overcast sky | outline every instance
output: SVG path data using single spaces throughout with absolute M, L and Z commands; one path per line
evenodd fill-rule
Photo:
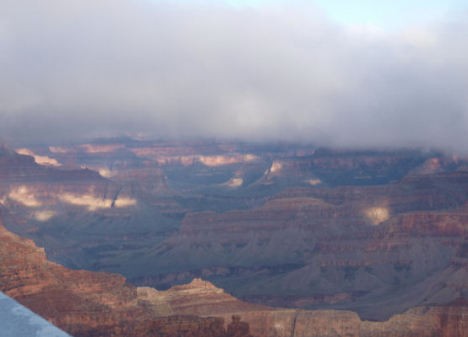
M 389 146 L 421 146 L 468 152 L 468 12 L 461 5 L 434 12 L 411 10 L 412 16 L 396 24 L 388 18 L 380 21 L 363 1 L 350 1 L 371 14 L 361 19 L 352 16 L 340 18 L 335 1 L 324 7 L 322 1 L 258 1 L 255 6 L 234 5 L 217 1 L 97 0 L 0 0 L 0 137 L 11 142 L 55 142 L 126 133 L 143 134 L 149 137 L 223 137 L 247 140 L 273 140 L 310 141 L 322 145 L 372 147 Z M 396 21 L 400 11 L 393 12 Z

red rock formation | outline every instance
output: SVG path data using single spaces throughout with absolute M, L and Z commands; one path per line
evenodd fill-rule
M 152 308 L 158 315 L 167 315 L 175 313 L 179 315 L 192 315 L 209 316 L 214 314 L 219 315 L 219 314 L 237 312 L 261 310 L 271 310 L 264 306 L 254 304 L 250 304 L 239 300 L 229 294 L 225 293 L 223 289 L 215 287 L 212 283 L 197 278 L 192 280 L 189 284 L 175 286 L 165 291 L 157 291 L 153 288 L 138 288 L 138 297 L 141 303 Z
M 230 328 L 245 333 L 249 331 L 252 335 L 260 337 L 313 337 L 344 336 L 369 337 L 373 336 L 386 337 L 412 337 L 427 336 L 464 337 L 468 330 L 468 306 L 466 301 L 455 302 L 448 306 L 423 307 L 411 309 L 404 313 L 396 315 L 384 322 L 371 322 L 361 320 L 357 314 L 349 311 L 321 310 L 310 311 L 289 309 L 276 309 L 249 304 L 238 300 L 206 281 L 195 279 L 190 284 L 174 287 L 167 291 L 158 292 L 149 288 L 139 288 L 139 298 L 148 306 L 155 308 L 163 307 L 172 314 L 188 314 L 193 309 L 198 315 L 222 317 L 225 321 L 234 320 L 228 327 L 227 333 L 230 337 Z
M 0 290 L 76 337 L 107 336 L 111 337 L 126 336 L 144 337 L 157 336 L 224 337 L 226 333 L 222 318 L 201 318 L 194 316 L 175 316 L 160 318 L 145 306 L 139 304 L 136 288 L 126 283 L 123 277 L 111 274 L 71 270 L 47 260 L 44 250 L 35 246 L 31 240 L 23 239 L 8 231 L 0 223 Z

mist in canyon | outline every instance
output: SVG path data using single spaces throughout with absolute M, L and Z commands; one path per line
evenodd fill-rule
M 333 22 L 319 7 L 301 1 L 268 3 L 258 6 L 234 6 L 212 1 L 173 2 L 151 1 L 68 1 L 48 0 L 40 2 L 26 1 L 3 1 L 0 16 L 0 72 L 0 130 L 5 140 L 20 143 L 80 140 L 86 137 L 120 134 L 143 135 L 152 138 L 166 137 L 179 139 L 206 137 L 264 141 L 276 140 L 313 142 L 319 145 L 358 147 L 432 147 L 466 152 L 468 141 L 468 109 L 466 97 L 468 66 L 466 39 L 468 33 L 467 12 L 449 13 L 437 20 L 405 26 L 397 30 L 386 31 L 371 27 L 347 26 Z

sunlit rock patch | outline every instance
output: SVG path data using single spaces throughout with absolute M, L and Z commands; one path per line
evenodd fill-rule
M 271 183 L 271 178 L 280 175 L 284 167 L 283 163 L 277 160 L 275 160 L 271 165 L 264 173 L 265 183 Z
M 56 212 L 48 210 L 45 210 L 41 211 L 37 211 L 33 213 L 33 218 L 38 221 L 40 222 L 44 222 L 48 221 L 53 218 L 56 214 Z
M 232 177 L 226 184 L 225 182 L 225 186 L 232 188 L 237 188 L 242 186 L 244 181 L 242 177 Z
M 129 198 L 125 197 L 117 198 L 118 199 L 100 198 L 95 196 L 91 194 L 87 194 L 79 195 L 68 193 L 66 193 L 59 196 L 59 198 L 62 202 L 77 206 L 85 207 L 89 211 L 95 211 L 100 209 L 104 209 L 113 207 L 118 208 L 123 208 L 133 206 L 135 206 L 137 203 L 136 199 Z
M 85 152 L 90 154 L 109 153 L 114 152 L 125 147 L 123 144 L 118 144 L 100 145 L 88 144 L 84 144 L 79 147 Z
M 200 156 L 198 159 L 203 165 L 211 167 L 216 167 L 220 166 L 236 164 L 240 163 L 251 162 L 257 160 L 257 156 L 250 154 L 236 154 L 234 155 L 227 155 L 205 156 Z
M 278 161 L 274 161 L 271 166 L 269 170 L 270 173 L 278 173 L 282 170 L 283 166 L 283 164 L 282 163 Z
M 56 159 L 46 156 L 38 155 L 29 149 L 25 148 L 21 148 L 16 150 L 17 153 L 23 155 L 32 156 L 37 164 L 47 166 L 51 166 L 56 167 L 63 166 Z
M 209 167 L 219 167 L 221 166 L 248 163 L 258 160 L 259 158 L 255 155 L 247 153 L 247 154 L 238 153 L 214 155 L 204 155 L 193 153 L 187 153 L 171 154 L 170 151 L 164 151 L 164 149 L 144 148 L 137 148 L 130 151 L 139 157 L 150 158 L 161 165 L 179 164 L 185 166 L 193 165 L 197 162 Z
M 365 214 L 367 218 L 371 221 L 373 225 L 377 225 L 389 219 L 390 215 L 390 210 L 386 207 L 373 207 L 365 210 Z
M 42 203 L 35 197 L 34 193 L 29 190 L 28 187 L 24 186 L 20 186 L 11 190 L 8 195 L 8 198 L 23 205 L 24 206 L 28 207 L 35 208 L 42 206 Z
M 22 185 L 11 188 L 4 195 L 0 195 L 0 203 L 8 205 L 14 203 L 26 208 L 31 209 L 27 213 L 31 219 L 43 222 L 48 221 L 56 215 L 57 207 L 59 203 L 82 207 L 86 208 L 89 211 L 96 211 L 101 209 L 118 208 L 125 208 L 134 206 L 138 203 L 136 199 L 120 194 L 114 198 L 110 197 L 103 197 L 92 188 L 88 188 L 87 191 L 78 192 L 66 191 L 62 189 L 50 189 Z
M 320 179 L 309 179 L 307 182 L 309 185 L 314 186 L 320 185 L 322 183 Z
M 123 208 L 128 207 L 135 206 L 137 203 L 136 199 L 130 198 L 123 197 L 116 199 L 114 202 L 114 207 L 119 208 Z
M 112 171 L 106 168 L 101 168 L 97 170 L 99 171 L 98 172 L 102 177 L 106 178 L 110 178 L 115 175 L 115 172 Z

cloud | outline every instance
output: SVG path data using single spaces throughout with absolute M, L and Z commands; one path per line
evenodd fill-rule
M 18 142 L 45 142 L 69 140 L 127 132 L 142 132 L 152 137 L 222 137 L 250 140 L 277 140 L 310 141 L 323 145 L 369 147 L 421 146 L 468 152 L 468 102 L 466 91 L 468 84 L 468 13 L 453 15 L 440 22 L 407 28 L 392 33 L 339 26 L 331 21 L 317 8 L 303 1 L 279 2 L 251 7 L 233 7 L 211 1 L 177 2 L 110 0 L 69 0 L 19 1 L 3 0 L 0 16 L 0 133 Z

